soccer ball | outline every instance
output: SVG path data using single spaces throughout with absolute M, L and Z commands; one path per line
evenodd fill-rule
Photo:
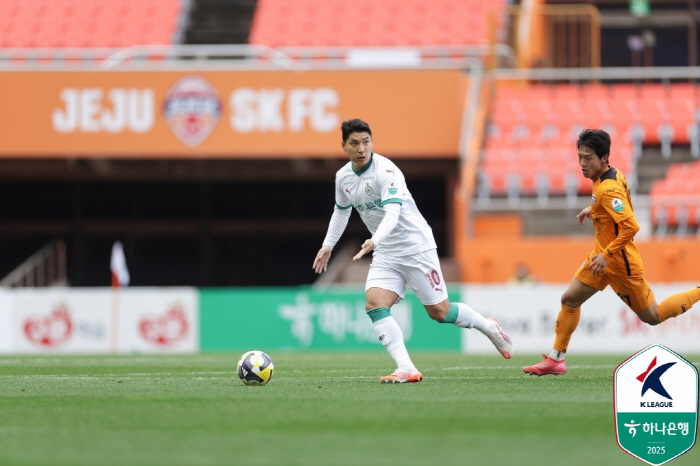
M 238 362 L 237 369 L 238 375 L 242 382 L 248 385 L 264 385 L 268 383 L 272 377 L 274 369 L 273 361 L 265 352 L 255 350 L 247 352 L 241 356 Z

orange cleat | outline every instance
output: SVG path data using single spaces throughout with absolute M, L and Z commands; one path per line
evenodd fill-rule
M 496 326 L 496 332 L 488 336 L 490 340 L 496 348 L 505 359 L 510 359 L 513 354 L 513 346 L 512 342 L 508 336 L 501 328 L 497 321 L 493 317 L 489 317 L 488 320 L 491 320 Z
M 565 360 L 557 361 L 544 354 L 542 354 L 544 361 L 532 366 L 523 367 L 523 372 L 539 376 L 550 374 L 555 375 L 563 375 L 567 372 Z
M 409 383 L 413 383 L 420 382 L 423 378 L 421 373 L 418 371 L 410 372 L 397 370 L 390 375 L 386 376 L 380 378 L 380 383 L 384 384 Z

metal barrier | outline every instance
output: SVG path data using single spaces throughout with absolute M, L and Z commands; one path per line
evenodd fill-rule
M 66 261 L 66 246 L 63 240 L 55 240 L 45 246 L 31 256 L 0 281 L 0 287 L 38 287 L 61 286 L 67 285 Z
M 129 70 L 140 69 L 149 70 L 198 69 L 307 70 L 372 68 L 425 69 L 444 69 L 467 68 L 474 58 L 485 58 L 493 52 L 490 45 L 449 45 L 382 47 L 287 47 L 273 48 L 263 45 L 223 45 L 152 45 L 134 46 L 122 49 L 108 48 L 10 48 L 0 49 L 0 71 L 59 70 Z M 503 44 L 495 44 L 495 53 L 507 62 L 514 62 L 513 48 Z

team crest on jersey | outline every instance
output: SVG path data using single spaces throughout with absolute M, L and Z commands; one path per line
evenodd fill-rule
M 624 205 L 621 199 L 615 197 L 612 201 L 612 206 L 614 211 L 616 212 L 620 212 L 624 209 Z
M 366 182 L 365 193 L 369 196 L 373 194 L 373 190 L 372 187 L 370 187 L 368 182 Z
M 594 204 L 595 206 L 596 200 L 596 196 L 594 195 L 592 195 L 591 202 L 592 207 Z
M 398 190 L 396 187 L 394 182 L 390 183 L 390 186 L 388 190 L 390 194 L 395 194 L 399 191 Z
M 163 108 L 164 117 L 171 131 L 182 143 L 192 148 L 198 146 L 207 139 L 216 127 L 219 121 L 222 107 L 218 90 L 204 78 L 197 76 L 185 76 L 176 82 L 166 93 Z

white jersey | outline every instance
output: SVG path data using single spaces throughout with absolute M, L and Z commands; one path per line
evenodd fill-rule
M 389 203 L 400 203 L 401 209 L 398 224 L 386 238 L 375 248 L 375 255 L 400 256 L 417 253 L 436 248 L 436 244 L 430 227 L 417 208 L 415 202 L 407 188 L 403 174 L 393 162 L 385 157 L 373 152 L 370 162 L 358 173 L 352 167 L 352 162 L 348 163 L 336 173 L 336 205 L 341 209 L 347 209 L 353 205 L 373 236 L 385 214 L 383 206 Z

